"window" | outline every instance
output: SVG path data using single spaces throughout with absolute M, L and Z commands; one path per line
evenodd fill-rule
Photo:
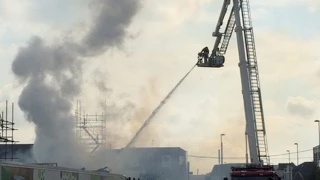
M 171 157 L 167 155 L 166 156 L 162 156 L 162 167 L 170 167 L 171 165 Z

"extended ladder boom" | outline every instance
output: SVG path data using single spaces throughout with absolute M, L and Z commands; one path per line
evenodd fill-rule
M 255 124 L 254 122 L 255 127 L 254 127 L 256 139 L 256 144 L 258 152 L 259 160 L 269 164 L 269 159 L 267 143 L 265 123 L 263 111 L 263 106 L 261 92 L 259 76 L 257 58 L 256 53 L 254 36 L 251 18 L 249 0 L 241 0 L 242 19 L 243 27 L 243 31 L 245 42 L 246 52 L 248 67 L 248 71 L 250 83 L 251 102 L 253 107 L 254 118 Z
M 213 35 L 216 39 L 212 53 L 209 59 L 210 64 L 202 63 L 197 64 L 200 67 L 222 67 L 224 62 L 224 56 L 227 50 L 231 36 L 236 25 L 236 30 L 239 58 L 239 63 L 241 78 L 242 90 L 246 121 L 246 131 L 248 136 L 248 140 L 251 163 L 258 164 L 269 163 L 269 159 L 266 136 L 265 124 L 263 110 L 259 76 L 253 31 L 250 12 L 249 0 L 233 0 L 233 5 L 224 33 L 220 33 L 219 31 L 222 25 L 227 9 L 230 4 L 230 0 L 224 0 L 222 8 L 215 31 Z M 221 43 L 222 36 L 223 38 Z

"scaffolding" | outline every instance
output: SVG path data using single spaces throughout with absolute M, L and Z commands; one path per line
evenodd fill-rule
M 76 134 L 81 143 L 87 147 L 87 149 L 90 153 L 94 153 L 96 151 L 100 148 L 105 148 L 106 146 L 106 123 L 105 116 L 102 112 L 102 114 L 89 115 L 91 114 L 82 113 L 81 105 L 81 101 L 78 100 L 77 103 L 75 115 L 76 123 Z
M 12 121 L 8 120 L 8 102 L 6 99 L 5 106 L 5 115 L 3 111 L 2 111 L 0 115 L 0 146 L 1 144 L 0 153 L 0 159 L 4 160 L 8 160 L 11 159 L 12 161 L 17 158 L 14 158 L 14 144 L 18 142 L 14 140 L 14 131 L 18 129 L 15 129 L 14 127 L 15 123 L 14 122 L 14 103 L 12 103 L 12 107 L 11 112 L 12 110 L 11 120 Z

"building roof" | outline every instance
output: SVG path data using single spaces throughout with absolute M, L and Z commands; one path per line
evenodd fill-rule
M 186 152 L 185 150 L 179 147 L 133 147 L 132 148 L 128 148 L 114 149 L 111 150 L 115 150 L 126 150 L 124 149 L 131 150 L 161 150 L 159 149 L 164 150 L 178 150 L 178 149 L 182 151 Z M 13 149 L 16 150 L 16 149 L 23 150 L 30 150 L 33 146 L 33 144 L 13 144 Z M 0 152 L 3 149 L 5 149 L 5 144 L 0 144 Z M 7 144 L 7 149 L 11 148 L 11 144 Z
M 109 173 L 94 171 L 90 171 L 78 169 L 70 168 L 66 167 L 52 166 L 46 166 L 35 164 L 29 164 L 16 162 L 12 162 L 8 161 L 9 162 L 2 162 L 2 166 L 14 167 L 31 168 L 36 168 L 48 170 L 56 170 L 72 172 L 84 174 L 97 175 L 103 176 L 104 177 L 118 177 L 124 179 L 126 179 L 124 175 L 120 174 Z M 114 178 L 110 178 L 112 179 Z
M 117 150 L 126 150 L 124 149 L 131 150 L 180 150 L 186 152 L 186 150 L 185 150 L 180 147 L 134 147 L 130 148 L 122 148 Z
M 288 165 L 293 168 L 296 167 L 294 163 L 279 163 L 277 167 L 277 170 L 285 170 L 283 169 L 287 168 Z

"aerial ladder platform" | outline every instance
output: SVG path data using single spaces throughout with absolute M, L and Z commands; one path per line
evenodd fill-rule
M 234 31 L 236 32 L 239 58 L 239 64 L 241 79 L 242 90 L 246 121 L 246 132 L 248 140 L 250 160 L 250 163 L 255 164 L 259 164 L 261 165 L 270 163 L 269 158 L 267 142 L 265 122 L 264 118 L 262 100 L 260 84 L 258 67 L 254 35 L 250 11 L 249 0 L 232 0 L 233 4 L 225 29 L 222 33 L 220 32 L 223 22 L 228 11 L 228 7 L 231 3 L 231 0 L 224 0 L 223 4 L 216 28 L 212 35 L 216 38 L 212 51 L 210 55 L 203 49 L 198 55 L 198 67 L 219 68 L 224 66 L 225 59 L 224 55 L 226 54 L 230 40 Z

